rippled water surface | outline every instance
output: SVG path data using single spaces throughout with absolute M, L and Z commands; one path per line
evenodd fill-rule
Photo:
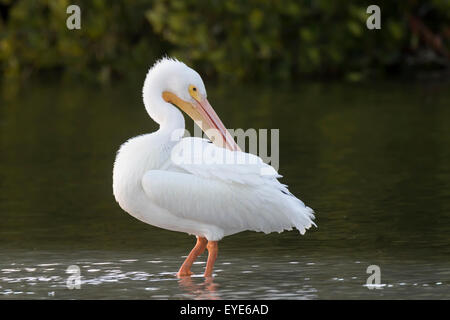
M 214 280 L 206 280 L 201 276 L 207 258 L 204 254 L 192 268 L 196 276 L 179 280 L 174 275 L 195 241 L 193 237 L 145 225 L 123 212 L 113 200 L 111 185 L 112 165 L 118 146 L 130 137 L 155 130 L 156 126 L 146 115 L 140 100 L 140 87 L 133 84 L 98 90 L 66 85 L 50 86 L 36 85 L 26 88 L 26 93 L 0 102 L 0 299 L 303 299 L 421 299 L 450 299 L 450 84 L 378 84 L 356 85 L 299 83 L 297 87 L 229 87 L 212 85 L 209 89 L 209 100 L 229 128 L 280 129 L 280 171 L 291 191 L 316 210 L 318 227 L 301 236 L 295 231 L 267 235 L 247 232 L 225 238 L 220 242 Z M 376 290 L 366 287 L 369 265 L 378 265 L 381 271 L 381 282 Z M 69 266 L 78 266 L 81 276 L 80 289 L 68 290 Z M 192 133 L 192 122 L 187 121 L 188 128 Z

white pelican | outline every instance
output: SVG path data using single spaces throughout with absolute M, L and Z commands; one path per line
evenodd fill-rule
M 159 124 L 159 131 L 131 138 L 121 146 L 114 163 L 113 178 L 113 193 L 121 208 L 136 218 L 148 224 L 170 230 L 188 233 L 197 237 L 197 242 L 177 273 L 178 277 L 191 275 L 191 267 L 196 258 L 208 248 L 208 257 L 204 277 L 211 277 L 218 250 L 218 241 L 226 236 L 247 230 L 267 232 L 281 232 L 296 227 L 302 234 L 313 225 L 314 211 L 291 194 L 286 187 L 276 179 L 280 177 L 273 167 L 266 164 L 258 157 L 241 151 L 209 103 L 204 84 L 198 73 L 181 62 L 171 58 L 162 58 L 148 71 L 143 88 L 143 99 L 146 110 L 151 118 Z M 225 156 L 229 159 L 233 158 L 252 160 L 244 163 L 175 161 L 174 155 L 189 154 L 195 158 L 202 158 L 206 149 L 213 152 L 208 152 L 208 157 Z M 210 138 L 214 136 L 214 145 L 209 140 L 194 137 L 182 138 L 186 124 L 180 109 L 189 115 Z M 215 129 L 216 135 L 212 134 L 210 129 Z

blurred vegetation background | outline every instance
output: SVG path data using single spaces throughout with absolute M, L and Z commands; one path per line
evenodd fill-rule
M 85 1 L 53 0 L 0 0 L 0 67 L 2 84 L 15 87 L 34 76 L 78 79 L 102 83 L 138 74 L 142 75 L 155 60 L 166 54 L 174 56 L 194 66 L 201 74 L 209 77 L 234 81 L 277 81 L 308 77 L 324 79 L 334 78 L 356 81 L 374 77 L 429 72 L 447 76 L 449 71 L 450 15 L 450 0 L 368 1 L 289 0 L 285 1 L 258 0 L 244 1 L 236 0 L 212 1 L 182 0 L 125 1 L 89 0 Z M 72 3 L 81 7 L 81 30 L 69 30 L 66 26 L 67 8 Z M 366 29 L 367 8 L 372 3 L 381 7 L 381 30 Z

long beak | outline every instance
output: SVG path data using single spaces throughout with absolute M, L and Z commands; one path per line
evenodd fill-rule
M 218 116 L 206 98 L 204 98 L 200 101 L 196 101 L 198 107 L 198 111 L 204 123 L 199 124 L 202 129 L 205 133 L 217 146 L 224 147 L 230 150 L 235 151 L 240 151 L 239 147 Z
M 164 100 L 173 104 L 178 107 L 191 117 L 202 130 L 212 141 L 216 145 L 234 151 L 240 151 L 240 149 L 214 110 L 211 106 L 206 98 L 199 100 L 195 100 L 195 104 L 185 101 L 174 94 L 172 92 L 164 91 L 162 95 Z

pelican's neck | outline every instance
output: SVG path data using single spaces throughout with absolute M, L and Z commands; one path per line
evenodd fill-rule
M 157 133 L 167 139 L 175 142 L 179 140 L 184 134 L 185 125 L 185 121 L 183 115 L 179 109 L 171 104 L 165 101 L 162 97 L 162 93 L 155 93 L 146 95 L 144 93 L 144 104 L 147 111 L 150 116 L 154 121 L 158 123 L 160 127 Z
M 168 111 L 166 115 L 163 120 L 164 121 L 159 122 L 160 128 L 158 132 L 169 135 L 174 139 L 179 140 L 184 133 L 185 127 L 185 120 L 182 113 L 175 107 L 168 103 L 166 103 L 168 106 L 170 111 Z

